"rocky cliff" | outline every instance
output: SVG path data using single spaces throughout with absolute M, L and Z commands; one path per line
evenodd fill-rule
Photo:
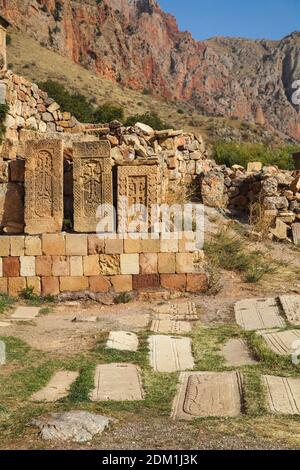
M 200 42 L 194 40 L 188 32 L 180 32 L 174 17 L 163 12 L 155 0 L 0 0 L 1 12 L 10 19 L 13 25 L 31 34 L 40 44 L 53 49 L 92 70 L 104 77 L 134 89 L 147 90 L 173 100 L 189 100 L 203 114 L 234 117 L 264 125 L 270 130 L 275 129 L 300 141 L 300 106 L 292 103 L 293 82 L 300 79 L 300 33 L 294 33 L 280 41 L 234 39 L 222 37 Z

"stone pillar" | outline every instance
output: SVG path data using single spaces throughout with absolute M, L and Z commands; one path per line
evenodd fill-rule
M 98 223 L 97 212 L 100 205 L 106 204 L 113 208 L 112 163 L 110 153 L 110 145 L 108 141 L 100 141 L 98 142 L 83 142 L 74 144 L 74 151 L 73 160 L 74 164 L 73 173 L 73 194 L 74 200 L 73 204 L 74 210 L 74 230 L 77 232 L 96 232 Z
M 35 234 L 59 232 L 62 230 L 63 216 L 63 144 L 61 140 L 42 140 L 38 141 L 30 141 L 26 143 L 25 159 L 25 233 L 31 234 Z

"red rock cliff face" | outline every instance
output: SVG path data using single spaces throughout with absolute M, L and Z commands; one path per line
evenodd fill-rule
M 42 44 L 53 49 L 92 70 L 106 78 L 140 90 L 147 89 L 168 98 L 191 101 L 203 114 L 233 116 L 254 122 L 264 123 L 270 129 L 275 128 L 292 137 L 300 140 L 299 106 L 292 104 L 292 82 L 300 79 L 300 33 L 295 33 L 281 41 L 253 41 L 240 39 L 218 38 L 201 42 L 195 41 L 189 33 L 179 31 L 175 19 L 162 11 L 155 0 L 25 0 L 0 0 L 1 11 L 16 26 L 28 32 Z

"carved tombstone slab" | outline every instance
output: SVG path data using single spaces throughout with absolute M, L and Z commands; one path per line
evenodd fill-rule
M 272 332 L 266 331 L 260 332 L 260 334 L 266 342 L 270 349 L 278 355 L 285 356 L 293 354 L 298 347 L 300 340 L 300 330 L 296 329 L 295 330 L 277 331 Z
M 282 307 L 287 318 L 290 323 L 297 326 L 300 326 L 300 295 L 284 295 L 279 297 Z
M 74 228 L 76 232 L 96 232 L 98 220 L 97 215 L 98 207 L 102 204 L 106 204 L 113 205 L 112 172 L 112 167 L 110 153 L 110 142 L 102 141 L 100 142 L 83 142 L 74 144 L 74 153 L 73 157 L 74 165 Z
M 271 413 L 291 415 L 300 415 L 300 382 L 299 378 L 292 377 L 288 378 L 283 377 L 269 376 L 265 375 L 267 376 L 263 376 L 263 381 L 267 397 L 269 409 Z
M 254 330 L 259 330 L 285 327 L 285 321 L 281 316 L 279 306 L 275 298 L 270 298 L 268 299 L 248 299 L 237 302 L 234 307 L 236 320 L 237 324 L 241 326 L 245 330 L 249 331 Z
M 147 231 L 150 223 L 150 213 L 152 205 L 158 204 L 159 195 L 158 182 L 158 165 L 138 165 L 134 166 L 122 166 L 118 167 L 118 219 L 119 231 L 143 232 Z M 141 219 L 141 225 L 134 222 Z M 146 207 L 145 211 L 142 210 L 141 206 Z M 131 228 L 128 231 L 129 223 Z M 127 215 L 127 219 L 123 216 Z
M 50 233 L 61 231 L 63 219 L 63 144 L 61 140 L 27 141 L 26 148 L 25 177 L 25 233 L 31 234 Z

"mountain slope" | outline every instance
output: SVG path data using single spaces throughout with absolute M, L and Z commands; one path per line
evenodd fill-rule
M 150 90 L 155 94 L 173 100 L 186 100 L 202 113 L 207 115 L 236 117 L 240 119 L 263 124 L 270 130 L 276 129 L 296 139 L 300 139 L 299 107 L 291 103 L 292 84 L 295 79 L 300 79 L 300 34 L 296 33 L 280 41 L 253 41 L 240 39 L 220 38 L 199 42 L 194 40 L 189 33 L 179 31 L 175 19 L 162 11 L 155 0 L 9 0 L 0 0 L 1 9 L 14 25 L 33 36 L 40 44 L 54 50 L 93 71 L 100 76 L 135 90 Z

